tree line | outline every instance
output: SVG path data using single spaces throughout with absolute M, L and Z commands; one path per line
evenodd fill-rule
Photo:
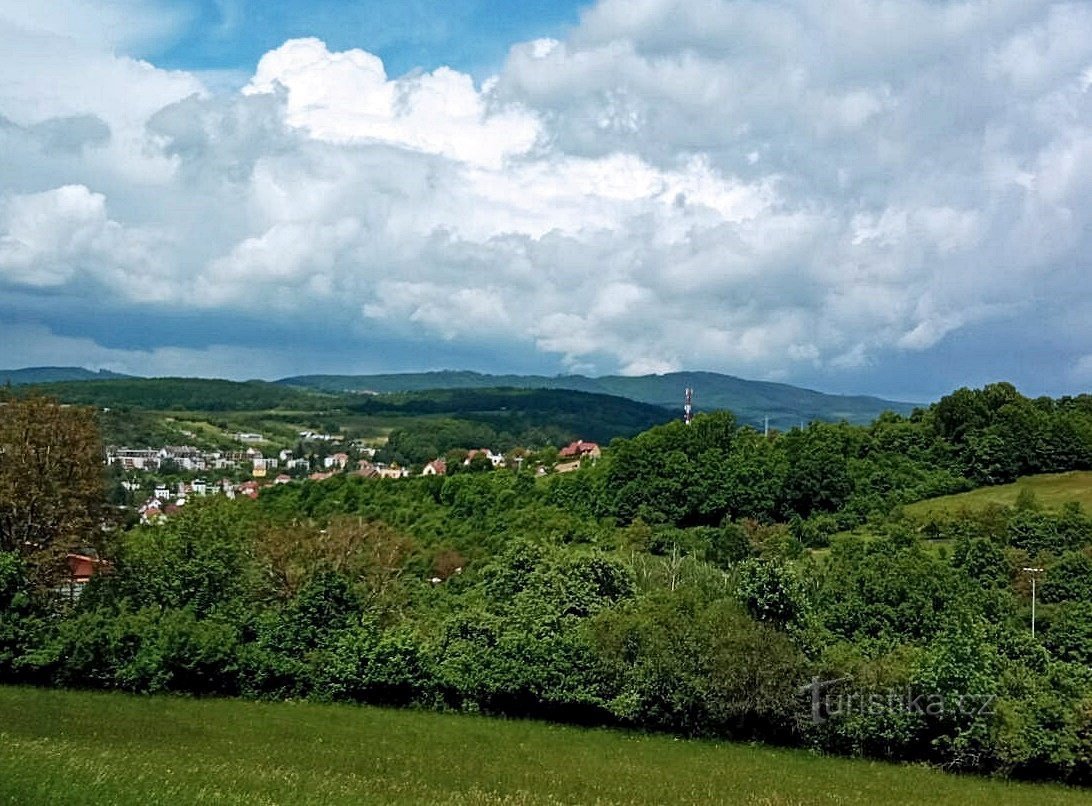
M 63 514 L 33 539 L 7 539 L 0 551 L 0 676 L 3 680 L 132 691 L 349 701 L 538 717 L 807 746 L 835 753 L 931 762 L 953 769 L 1091 784 L 1092 776 L 1092 520 L 1075 505 L 1049 512 L 1025 495 L 1018 505 L 914 523 L 901 515 L 898 504 L 936 491 L 981 484 L 981 446 L 996 436 L 1008 447 L 991 455 L 1042 469 L 1070 469 L 1088 461 L 1084 402 L 1015 400 L 991 386 L 903 418 L 886 417 L 866 428 L 820 424 L 765 438 L 722 414 L 697 417 L 691 427 L 670 424 L 614 444 L 596 465 L 554 479 L 507 471 L 387 481 L 345 477 L 269 488 L 258 501 L 196 502 L 162 526 L 110 531 Z M 38 401 L 38 413 L 3 406 L 0 473 L 40 474 L 42 492 L 58 492 L 55 467 L 12 458 L 31 444 L 49 444 L 64 431 L 29 432 L 44 412 L 88 429 L 91 414 Z M 57 594 L 39 552 L 92 540 L 109 565 L 74 602 Z M 1068 466 L 1039 446 L 1066 432 L 1079 435 Z M 1042 567 L 1035 636 L 1030 630 L 1029 566 Z M 827 533 L 820 519 L 868 524 L 866 536 Z M 19 490 L 1 485 L 0 511 L 13 511 Z M 1028 443 L 1027 422 L 1046 441 Z

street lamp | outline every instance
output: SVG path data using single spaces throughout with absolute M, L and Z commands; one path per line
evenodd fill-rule
M 1033 638 L 1035 635 L 1036 605 L 1036 585 L 1037 575 L 1045 570 L 1039 567 L 1024 567 L 1022 570 L 1030 575 L 1031 579 L 1032 589 L 1031 622 L 1031 631 Z

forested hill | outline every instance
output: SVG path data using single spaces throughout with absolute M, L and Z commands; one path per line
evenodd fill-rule
M 732 376 L 709 372 L 679 372 L 660 375 L 591 377 L 576 375 L 550 377 L 529 375 L 494 375 L 463 371 L 371 375 L 310 375 L 281 379 L 281 384 L 330 392 L 404 392 L 437 389 L 468 389 L 494 387 L 565 389 L 624 397 L 644 403 L 676 409 L 681 408 L 683 391 L 686 387 L 694 388 L 694 404 L 697 411 L 732 410 L 743 424 L 760 425 L 768 415 L 772 427 L 785 428 L 816 420 L 869 423 L 885 410 L 906 414 L 914 408 L 914 404 L 864 396 L 833 395 L 780 383 L 747 380 Z
M 299 404 L 299 390 L 337 394 L 348 392 L 416 392 L 437 390 L 526 389 L 567 390 L 619 397 L 679 412 L 685 387 L 693 387 L 695 411 L 731 410 L 740 422 L 760 428 L 767 416 L 772 427 L 784 430 L 813 420 L 867 424 L 886 410 L 908 415 L 915 404 L 866 396 L 834 395 L 781 383 L 749 380 L 711 372 L 680 372 L 661 375 L 588 377 L 584 376 L 497 375 L 463 371 L 361 375 L 310 375 L 285 378 L 273 383 L 256 382 L 238 383 L 207 379 L 144 379 L 73 367 L 41 367 L 0 371 L 0 385 L 7 383 L 17 386 L 51 384 L 46 391 L 69 402 L 109 405 L 124 405 L 115 395 L 132 393 L 133 399 L 125 402 L 150 408 L 193 408 L 209 410 L 237 410 Z M 167 393 L 168 399 L 150 401 L 147 396 L 157 397 L 159 392 Z M 108 384 L 126 380 L 132 386 Z M 198 399 L 188 400 L 195 391 Z
M 358 396 L 347 408 L 354 413 L 379 416 L 394 415 L 411 419 L 433 419 L 431 426 L 424 423 L 391 435 L 392 447 L 399 447 L 398 461 L 414 463 L 427 460 L 452 448 L 473 446 L 477 444 L 563 444 L 577 437 L 605 443 L 617 436 L 632 436 L 649 428 L 678 418 L 678 414 L 664 408 L 616 396 L 578 392 L 574 390 L 489 388 L 485 389 L 446 389 Z M 480 430 L 451 429 L 453 419 L 491 428 L 494 436 Z M 415 451 L 406 443 L 423 439 L 423 446 Z M 450 444 L 445 442 L 444 434 L 451 436 Z
M 108 380 L 89 380 L 35 384 L 27 387 L 66 403 L 107 407 L 159 410 L 218 411 L 241 411 L 286 408 L 300 408 L 311 410 L 331 405 L 336 399 L 312 391 L 291 388 L 263 381 L 238 382 L 214 379 L 184 378 L 123 378 Z
M 79 367 L 30 367 L 28 368 L 0 370 L 0 384 L 10 384 L 14 386 L 55 382 L 121 379 L 129 376 L 104 370 L 94 371 Z

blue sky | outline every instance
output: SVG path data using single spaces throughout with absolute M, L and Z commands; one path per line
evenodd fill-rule
M 779 0 L 597 0 L 586 2 L 179 2 L 175 0 L 0 0 L 0 307 L 0 366 L 75 364 L 134 373 L 270 378 L 307 372 L 359 372 L 464 368 L 482 371 L 603 374 L 702 369 L 842 391 L 927 401 L 957 386 L 1008 378 L 1033 395 L 1075 393 L 1092 385 L 1092 5 L 1051 0 Z
M 333 51 L 360 47 L 382 57 L 391 76 L 421 68 L 429 70 L 444 64 L 480 77 L 497 72 L 510 46 L 515 42 L 546 36 L 559 37 L 577 22 L 581 4 L 570 0 L 513 2 L 501 0 L 399 0 L 395 2 L 374 2 L 370 0 L 268 0 L 216 0 L 182 5 L 186 22 L 173 41 L 152 43 L 140 54 L 160 66 L 188 70 L 227 70 L 248 73 L 264 53 L 293 38 L 313 36 L 324 40 Z

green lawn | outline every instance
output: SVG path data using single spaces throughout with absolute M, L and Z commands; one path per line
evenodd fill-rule
M 1067 502 L 1076 501 L 1088 510 L 1092 510 L 1092 471 L 1073 471 L 1059 474 L 1047 474 L 1023 477 L 1011 484 L 982 488 L 964 493 L 925 500 L 905 507 L 905 511 L 909 516 L 919 519 L 925 519 L 929 517 L 982 509 L 992 504 L 1010 506 L 1014 504 L 1021 490 L 1028 489 L 1034 493 L 1040 505 L 1049 509 L 1058 508 Z
M 439 803 L 458 804 L 603 803 L 888 804 L 911 803 L 990 804 L 1089 804 L 1092 792 L 953 776 L 923 768 L 819 757 L 803 752 L 507 720 L 345 706 L 150 697 L 0 687 L 0 801 L 20 804 L 45 803 L 177 804 L 200 801 L 222 803 Z

